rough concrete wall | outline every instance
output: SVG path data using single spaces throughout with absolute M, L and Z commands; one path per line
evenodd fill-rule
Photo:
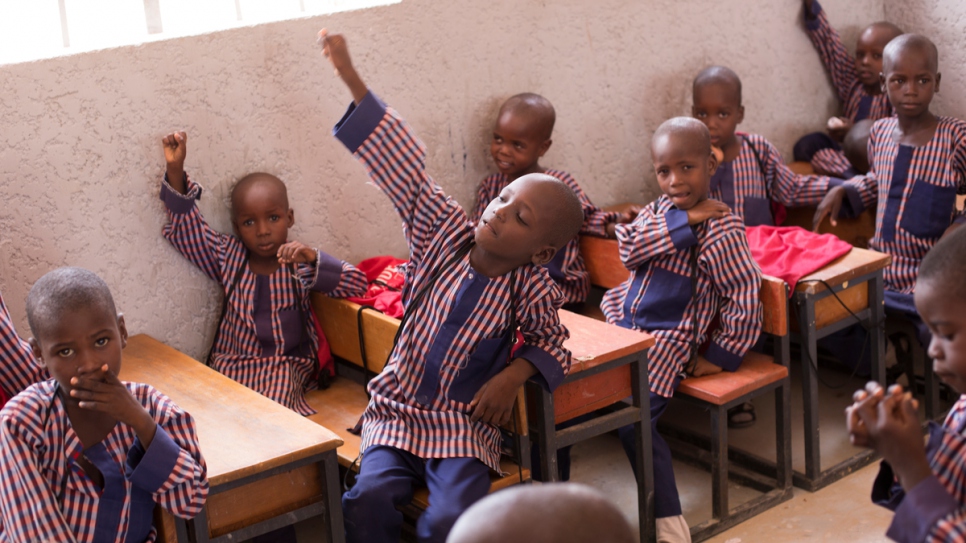
M 22 303 L 30 284 L 51 268 L 68 264 L 89 267 L 107 279 L 132 332 L 146 332 L 198 357 L 206 351 L 221 300 L 216 288 L 160 238 L 165 215 L 156 194 L 164 159 L 158 142 L 166 132 L 184 128 L 189 134 L 187 169 L 207 189 L 200 205 L 209 221 L 223 231 L 229 227 L 224 199 L 231 181 L 252 170 L 274 171 L 289 184 L 297 222 L 292 236 L 353 262 L 373 254 L 406 254 L 397 219 L 384 197 L 366 184 L 362 169 L 329 134 L 350 97 L 318 55 L 313 36 L 322 25 L 347 34 L 358 68 L 372 88 L 407 117 L 427 144 L 429 170 L 463 205 L 472 206 L 476 183 L 488 172 L 487 141 L 495 110 L 504 97 L 526 90 L 544 93 L 558 107 L 558 125 L 544 164 L 572 171 L 595 201 L 603 205 L 657 195 L 649 164 L 648 137 L 663 119 L 690 112 L 690 80 L 701 67 L 717 62 L 732 66 L 744 79 L 747 114 L 742 129 L 767 135 L 787 156 L 797 136 L 820 127 L 835 108 L 833 95 L 814 51 L 801 28 L 799 1 L 737 2 L 654 0 L 456 1 L 406 0 L 395 6 L 276 23 L 0 68 L 0 201 L 0 287 L 23 334 L 27 334 Z M 827 0 L 826 7 L 850 44 L 863 23 L 882 17 L 881 0 Z
M 913 2 L 894 0 L 885 0 L 885 13 L 888 19 L 901 26 L 905 32 L 922 33 L 933 40 L 939 50 L 941 79 L 940 91 L 934 99 L 932 109 L 933 113 L 966 119 L 966 95 L 962 90 L 966 85 L 966 9 L 966 3 L 952 0 L 920 0 Z

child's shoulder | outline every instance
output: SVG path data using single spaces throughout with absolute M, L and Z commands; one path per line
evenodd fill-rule
M 953 137 L 954 141 L 957 146 L 962 145 L 966 145 L 966 121 L 958 118 L 945 116 L 939 116 L 938 121 L 937 132 L 949 132 Z
M 763 160 L 765 159 L 773 152 L 777 153 L 777 148 L 768 140 L 765 137 L 758 134 L 750 133 L 736 132 L 736 134 L 742 138 L 742 146 L 743 148 L 747 147 L 752 151 L 759 154 Z
M 23 420 L 38 423 L 42 422 L 38 417 L 48 412 L 57 389 L 57 382 L 52 379 L 32 384 L 9 400 L 0 411 L 0 418 L 4 419 Z

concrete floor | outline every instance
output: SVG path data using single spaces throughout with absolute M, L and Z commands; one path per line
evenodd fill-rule
M 849 541 L 858 543 L 885 541 L 884 533 L 893 514 L 869 502 L 871 485 L 878 468 L 876 462 L 815 493 L 795 489 L 792 499 L 711 539 L 715 543 L 743 543 L 761 541 L 776 543 L 810 540 L 819 541 Z M 638 525 L 636 490 L 633 475 L 616 435 L 602 435 L 573 447 L 572 480 L 601 489 L 619 506 L 636 532 Z M 837 389 L 820 384 L 820 419 L 822 466 L 826 468 L 858 452 L 848 442 L 842 413 L 850 401 L 851 393 L 864 384 L 864 380 L 853 378 L 840 371 L 822 368 L 820 374 L 829 385 L 840 385 Z M 692 526 L 711 517 L 710 475 L 707 471 L 676 461 L 674 468 L 685 517 Z M 750 428 L 730 430 L 731 444 L 774 460 L 774 401 L 772 395 L 766 395 L 755 402 L 758 415 L 758 422 Z M 804 470 L 802 406 L 800 381 L 801 367 L 793 362 L 792 374 L 793 430 L 793 466 L 798 471 Z M 664 418 L 668 423 L 707 433 L 707 414 L 687 404 L 672 402 Z M 314 543 L 326 541 L 321 522 L 309 520 L 297 526 L 300 543 Z M 732 483 L 730 487 L 732 506 L 758 495 L 755 490 Z

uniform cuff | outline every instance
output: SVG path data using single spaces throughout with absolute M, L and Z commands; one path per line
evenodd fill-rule
M 299 264 L 299 272 L 314 272 L 315 276 L 309 286 L 310 290 L 327 293 L 337 288 L 341 280 L 343 271 L 343 262 L 340 260 L 326 253 L 317 250 L 317 265 L 313 266 L 310 264 Z M 309 268 L 315 268 L 311 271 Z
M 190 181 L 186 173 L 184 175 L 184 181 L 186 188 L 186 194 L 182 194 L 171 187 L 166 173 L 164 176 L 159 196 L 169 211 L 176 214 L 182 214 L 190 212 L 195 205 L 195 200 L 200 198 L 202 191 L 201 186 Z
M 355 153 L 376 128 L 385 116 L 387 106 L 375 94 L 369 91 L 358 105 L 351 103 L 346 112 L 333 129 L 333 135 L 343 143 L 351 153 Z
M 819 2 L 815 0 L 812 5 L 811 14 L 812 18 L 805 17 L 805 25 L 808 30 L 814 31 L 819 29 L 821 25 L 819 18 L 820 13 L 822 12 L 822 8 Z
M 733 353 L 721 346 L 717 342 L 712 341 L 704 355 L 707 360 L 727 371 L 736 371 L 740 365 L 742 360 L 742 356 Z
M 538 347 L 525 344 L 515 352 L 515 357 L 526 359 L 540 372 L 532 378 L 547 390 L 552 393 L 563 381 L 565 377 L 563 369 L 559 360 L 546 351 Z
M 896 510 L 894 518 L 887 532 L 887 536 L 894 540 L 902 542 L 909 541 L 924 541 L 932 528 L 940 519 L 958 509 L 959 505 L 938 480 L 934 474 L 907 491 L 901 504 Z
M 692 229 L 688 223 L 688 216 L 686 211 L 674 208 L 669 210 L 665 213 L 665 220 L 673 245 L 679 250 L 689 248 L 697 243 L 697 239 Z
M 125 472 L 128 479 L 134 484 L 153 493 L 157 491 L 167 480 L 174 469 L 180 455 L 181 447 L 175 443 L 167 433 L 158 424 L 156 432 L 147 451 L 138 437 L 128 454 Z

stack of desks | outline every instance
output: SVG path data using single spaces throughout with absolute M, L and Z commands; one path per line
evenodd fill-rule
M 161 513 L 159 541 L 227 542 L 244 540 L 313 516 L 323 515 L 330 542 L 344 542 L 344 533 L 336 450 L 343 442 L 337 435 L 177 351 L 144 334 L 130 337 L 124 352 L 120 379 L 150 384 L 171 398 L 176 404 L 194 417 L 202 453 L 206 461 L 211 490 L 204 510 L 193 520 L 175 519 L 166 512 Z

